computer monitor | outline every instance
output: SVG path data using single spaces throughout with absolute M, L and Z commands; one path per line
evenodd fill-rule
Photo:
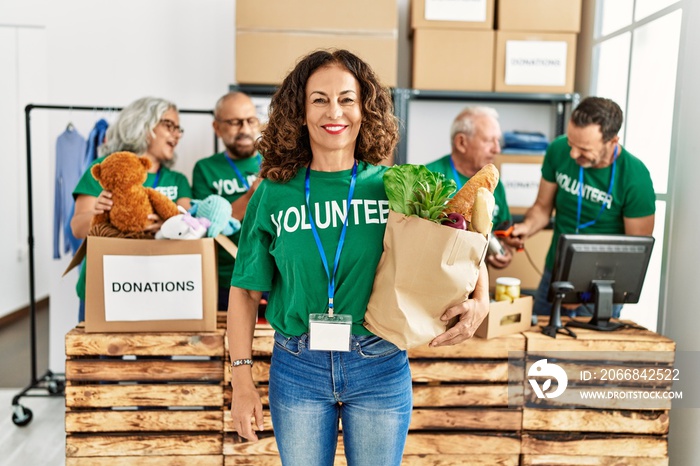
M 593 304 L 593 316 L 588 323 L 572 321 L 567 326 L 589 328 L 597 330 L 613 330 L 622 326 L 611 322 L 613 304 L 638 303 L 655 239 L 649 236 L 566 234 L 560 236 L 557 247 L 551 284 L 560 284 L 549 288 L 549 296 L 550 302 L 558 298 L 561 303 L 572 303 Z

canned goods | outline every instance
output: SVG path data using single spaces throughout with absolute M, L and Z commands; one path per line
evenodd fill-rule
M 521 282 L 519 279 L 511 277 L 501 277 L 496 279 L 495 298 L 496 301 L 512 301 L 520 297 L 520 286 Z

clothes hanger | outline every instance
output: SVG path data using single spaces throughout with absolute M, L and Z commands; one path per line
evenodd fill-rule
M 74 131 L 75 129 L 75 127 L 73 123 L 72 122 L 72 107 L 69 107 L 69 114 L 68 123 L 66 127 L 66 131 Z

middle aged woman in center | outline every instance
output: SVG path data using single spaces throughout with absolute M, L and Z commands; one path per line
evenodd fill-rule
M 276 441 L 284 466 L 333 466 L 341 417 L 345 452 L 348 466 L 400 465 L 412 411 L 411 376 L 406 352 L 366 330 L 362 325 L 377 265 L 382 253 L 382 241 L 388 214 L 388 203 L 382 178 L 387 166 L 376 165 L 392 153 L 399 137 L 390 97 L 368 65 L 348 51 L 316 51 L 300 60 L 271 99 L 269 122 L 258 145 L 263 161 L 261 173 L 263 180 L 248 205 L 232 280 L 228 318 L 228 333 L 232 366 L 232 418 L 236 431 L 247 440 L 258 440 L 255 430 L 262 431 L 263 419 L 261 400 L 252 379 L 252 341 L 261 292 L 270 290 L 266 317 L 276 332 L 269 379 L 269 402 Z M 444 318 L 460 315 L 460 323 L 431 342 L 433 346 L 458 343 L 472 336 L 488 309 L 488 276 L 483 268 L 473 298 L 446 311 Z

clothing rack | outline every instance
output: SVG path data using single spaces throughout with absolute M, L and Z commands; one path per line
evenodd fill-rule
M 86 106 L 48 105 L 28 104 L 25 108 L 27 183 L 28 239 L 29 283 L 31 374 L 30 384 L 12 398 L 12 422 L 18 426 L 27 426 L 33 418 L 33 411 L 19 403 L 22 397 L 63 396 L 65 391 L 65 374 L 54 373 L 49 369 L 40 377 L 37 373 L 36 311 L 34 256 L 33 215 L 32 191 L 31 112 L 35 110 L 56 110 L 104 112 L 121 111 L 123 107 Z M 180 114 L 199 114 L 213 116 L 213 110 L 177 109 Z M 218 138 L 214 134 L 214 149 L 218 154 Z M 33 390 L 46 390 L 46 393 L 37 393 Z

